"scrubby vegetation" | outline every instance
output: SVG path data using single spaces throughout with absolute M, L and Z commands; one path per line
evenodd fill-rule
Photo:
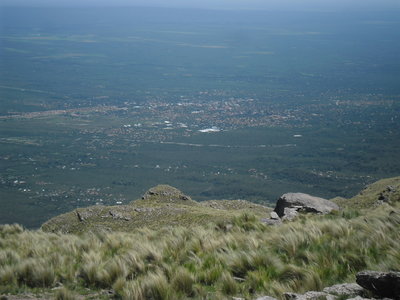
M 389 270 L 400 270 L 400 206 L 396 203 L 392 205 L 384 204 L 374 210 L 362 211 L 347 210 L 324 216 L 302 216 L 294 222 L 286 223 L 278 227 L 270 227 L 263 224 L 251 214 L 243 214 L 228 224 L 222 223 L 193 227 L 173 227 L 154 230 L 143 228 L 131 232 L 89 233 L 82 235 L 72 235 L 23 230 L 20 225 L 5 225 L 0 227 L 0 294 L 28 292 L 51 292 L 56 299 L 73 299 L 77 294 L 87 297 L 125 299 L 230 299 L 234 296 L 252 299 L 259 295 L 269 295 L 279 297 L 286 291 L 304 292 L 310 290 L 319 290 L 326 286 L 341 282 L 354 281 L 354 273 L 364 269 Z

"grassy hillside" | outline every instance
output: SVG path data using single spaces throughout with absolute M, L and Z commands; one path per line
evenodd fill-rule
M 158 229 L 164 226 L 188 226 L 205 225 L 214 222 L 224 222 L 228 223 L 234 218 L 244 213 L 246 213 L 260 217 L 265 217 L 273 209 L 243 200 L 225 200 L 197 202 L 185 195 L 180 191 L 168 185 L 159 185 L 146 192 L 142 199 L 135 200 L 128 205 L 110 206 L 93 206 L 85 208 L 80 208 L 73 211 L 56 217 L 43 224 L 42 230 L 47 232 L 80 233 L 92 231 L 124 231 L 131 232 L 138 228 L 147 228 Z
M 223 218 L 207 225 L 181 226 L 167 226 L 157 229 L 143 227 L 127 232 L 113 232 L 97 231 L 78 235 L 24 230 L 18 225 L 5 225 L 0 227 L 0 294 L 29 292 L 59 299 L 75 299 L 79 298 L 100 299 L 230 299 L 235 296 L 253 300 L 259 295 L 268 295 L 280 298 L 285 291 L 304 292 L 310 290 L 320 290 L 326 286 L 343 282 L 353 282 L 355 273 L 363 269 L 382 270 L 400 270 L 400 199 L 392 197 L 390 202 L 366 209 L 346 207 L 343 211 L 327 215 L 303 215 L 294 221 L 276 227 L 264 225 L 254 213 L 238 212 L 239 203 L 231 211 L 239 214 L 227 220 Z M 225 213 L 230 211 L 221 208 L 231 207 L 227 202 L 217 203 L 210 201 L 207 206 L 221 205 L 213 210 Z M 192 203 L 196 209 L 204 209 L 205 204 Z M 366 197 L 368 189 L 363 192 Z
M 358 194 L 350 199 L 338 198 L 331 199 L 333 200 L 342 207 L 362 209 L 368 208 L 372 208 L 380 205 L 383 203 L 393 203 L 397 202 L 400 198 L 400 176 L 398 177 L 388 178 L 380 180 L 374 183 L 367 186 Z

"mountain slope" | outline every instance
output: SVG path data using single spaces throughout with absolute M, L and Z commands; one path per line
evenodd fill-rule
M 372 208 L 376 207 L 384 203 L 392 204 L 400 201 L 400 176 L 396 177 L 388 178 L 380 180 L 371 184 L 367 186 L 355 196 L 349 199 L 340 198 L 338 197 L 331 200 L 335 202 L 340 206 L 344 208 L 351 208 L 355 209 Z
M 283 299 L 283 292 L 304 293 L 308 291 L 321 291 L 326 287 L 345 282 L 354 282 L 355 274 L 366 269 L 380 271 L 400 271 L 400 203 L 393 192 L 389 201 L 367 206 L 389 182 L 394 189 L 398 188 L 395 178 L 372 184 L 359 195 L 349 200 L 347 208 L 324 215 L 312 214 L 302 214 L 292 221 L 283 223 L 279 226 L 269 226 L 260 222 L 260 214 L 250 213 L 263 208 L 244 201 L 212 201 L 197 203 L 174 189 L 155 189 L 148 196 L 124 207 L 96 207 L 81 209 L 54 219 L 58 223 L 49 223 L 60 230 L 63 218 L 69 222 L 71 217 L 75 227 L 65 227 L 64 231 L 87 232 L 78 235 L 25 230 L 19 225 L 0 225 L 0 295 L 28 293 L 39 293 L 43 298 L 70 299 L 174 299 L 225 299 L 242 298 L 251 300 L 267 295 Z M 162 226 L 152 229 L 132 224 L 132 230 L 125 233 L 117 230 L 132 222 L 123 218 L 135 218 L 136 209 L 142 210 L 153 227 L 158 218 L 161 225 L 172 225 L 171 221 L 187 216 L 181 226 Z M 185 210 L 172 216 L 163 219 L 163 215 L 173 210 Z M 110 232 L 103 231 L 108 225 L 111 231 L 114 225 L 117 231 Z M 100 226 L 101 217 L 111 222 Z M 352 201 L 365 208 L 357 210 Z M 201 221 L 192 218 L 201 214 Z
M 253 214 L 259 217 L 264 217 L 273 209 L 243 200 L 224 200 L 197 202 L 185 195 L 177 189 L 167 185 L 159 185 L 150 189 L 143 195 L 142 199 L 135 200 L 128 205 L 110 206 L 93 206 L 85 208 L 79 208 L 71 212 L 54 217 L 42 225 L 41 229 L 48 232 L 79 233 L 91 231 L 125 231 L 129 232 L 135 229 L 144 227 L 156 229 L 166 226 L 188 226 L 205 225 L 211 223 L 224 223 L 244 213 L 248 213 Z

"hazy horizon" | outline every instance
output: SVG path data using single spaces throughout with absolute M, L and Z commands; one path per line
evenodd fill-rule
M 244 10 L 267 10 L 290 11 L 364 11 L 387 10 L 400 9 L 400 5 L 399 1 L 391 0 L 383 0 L 379 1 L 373 0 L 362 0 L 344 1 L 346 0 L 333 1 L 309 0 L 300 2 L 292 0 L 271 0 L 267 1 L 263 0 L 252 0 L 248 1 L 242 0 L 219 0 L 215 1 L 207 0 L 203 1 L 195 0 L 190 1 L 178 0 L 167 1 L 159 0 L 118 0 L 114 1 L 96 0 L 67 1 L 61 0 L 57 1 L 45 0 L 1 0 L 0 6 L 18 6 L 35 7 L 48 6 L 52 7 L 57 6 L 66 7 L 81 6 L 105 6 L 110 7 L 133 6 L 156 7 L 190 8 L 211 9 Z

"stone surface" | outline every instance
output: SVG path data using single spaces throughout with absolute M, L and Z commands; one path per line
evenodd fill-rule
M 77 209 L 76 212 L 76 214 L 80 222 L 83 222 L 88 219 L 94 216 L 95 214 L 93 210 L 91 209 Z
M 260 221 L 265 224 L 272 226 L 281 225 L 282 223 L 283 222 L 279 219 L 261 219 Z
M 275 220 L 279 220 L 280 219 L 278 215 L 275 211 L 274 211 L 270 213 L 270 218 Z
M 360 296 L 364 294 L 364 290 L 361 286 L 356 283 L 346 283 L 342 284 L 339 284 L 324 288 L 323 291 L 324 292 L 328 294 L 331 294 L 339 296 L 350 296 L 348 297 L 356 296 Z
M 333 210 L 339 210 L 339 206 L 333 202 L 322 198 L 317 197 L 302 193 L 286 193 L 279 198 L 277 202 L 274 210 L 281 218 L 285 216 L 285 209 L 291 209 L 286 211 L 286 213 L 293 213 L 294 211 L 299 212 L 307 212 L 323 214 L 329 213 Z
M 288 300 L 317 300 L 326 299 L 327 296 L 330 296 L 327 293 L 314 291 L 310 291 L 304 294 L 290 293 L 284 293 L 284 298 Z
M 278 300 L 276 298 L 268 296 L 264 296 L 256 298 L 256 300 Z
M 285 207 L 284 210 L 282 218 L 282 220 L 286 220 L 290 221 L 295 219 L 298 215 L 298 211 L 296 210 L 299 208 L 291 208 Z
M 149 189 L 142 197 L 143 200 L 162 202 L 177 203 L 192 205 L 198 204 L 197 202 L 192 200 L 191 198 L 183 193 L 179 190 L 171 186 L 167 185 L 158 185 Z
M 368 271 L 359 272 L 356 276 L 356 282 L 361 286 L 366 289 L 370 291 L 374 294 L 380 297 L 386 297 L 394 299 L 400 299 L 400 272 L 386 272 Z
M 131 220 L 131 217 L 127 215 L 122 214 L 121 212 L 110 210 L 109 213 L 112 217 L 115 221 L 115 219 L 119 219 L 127 221 Z

